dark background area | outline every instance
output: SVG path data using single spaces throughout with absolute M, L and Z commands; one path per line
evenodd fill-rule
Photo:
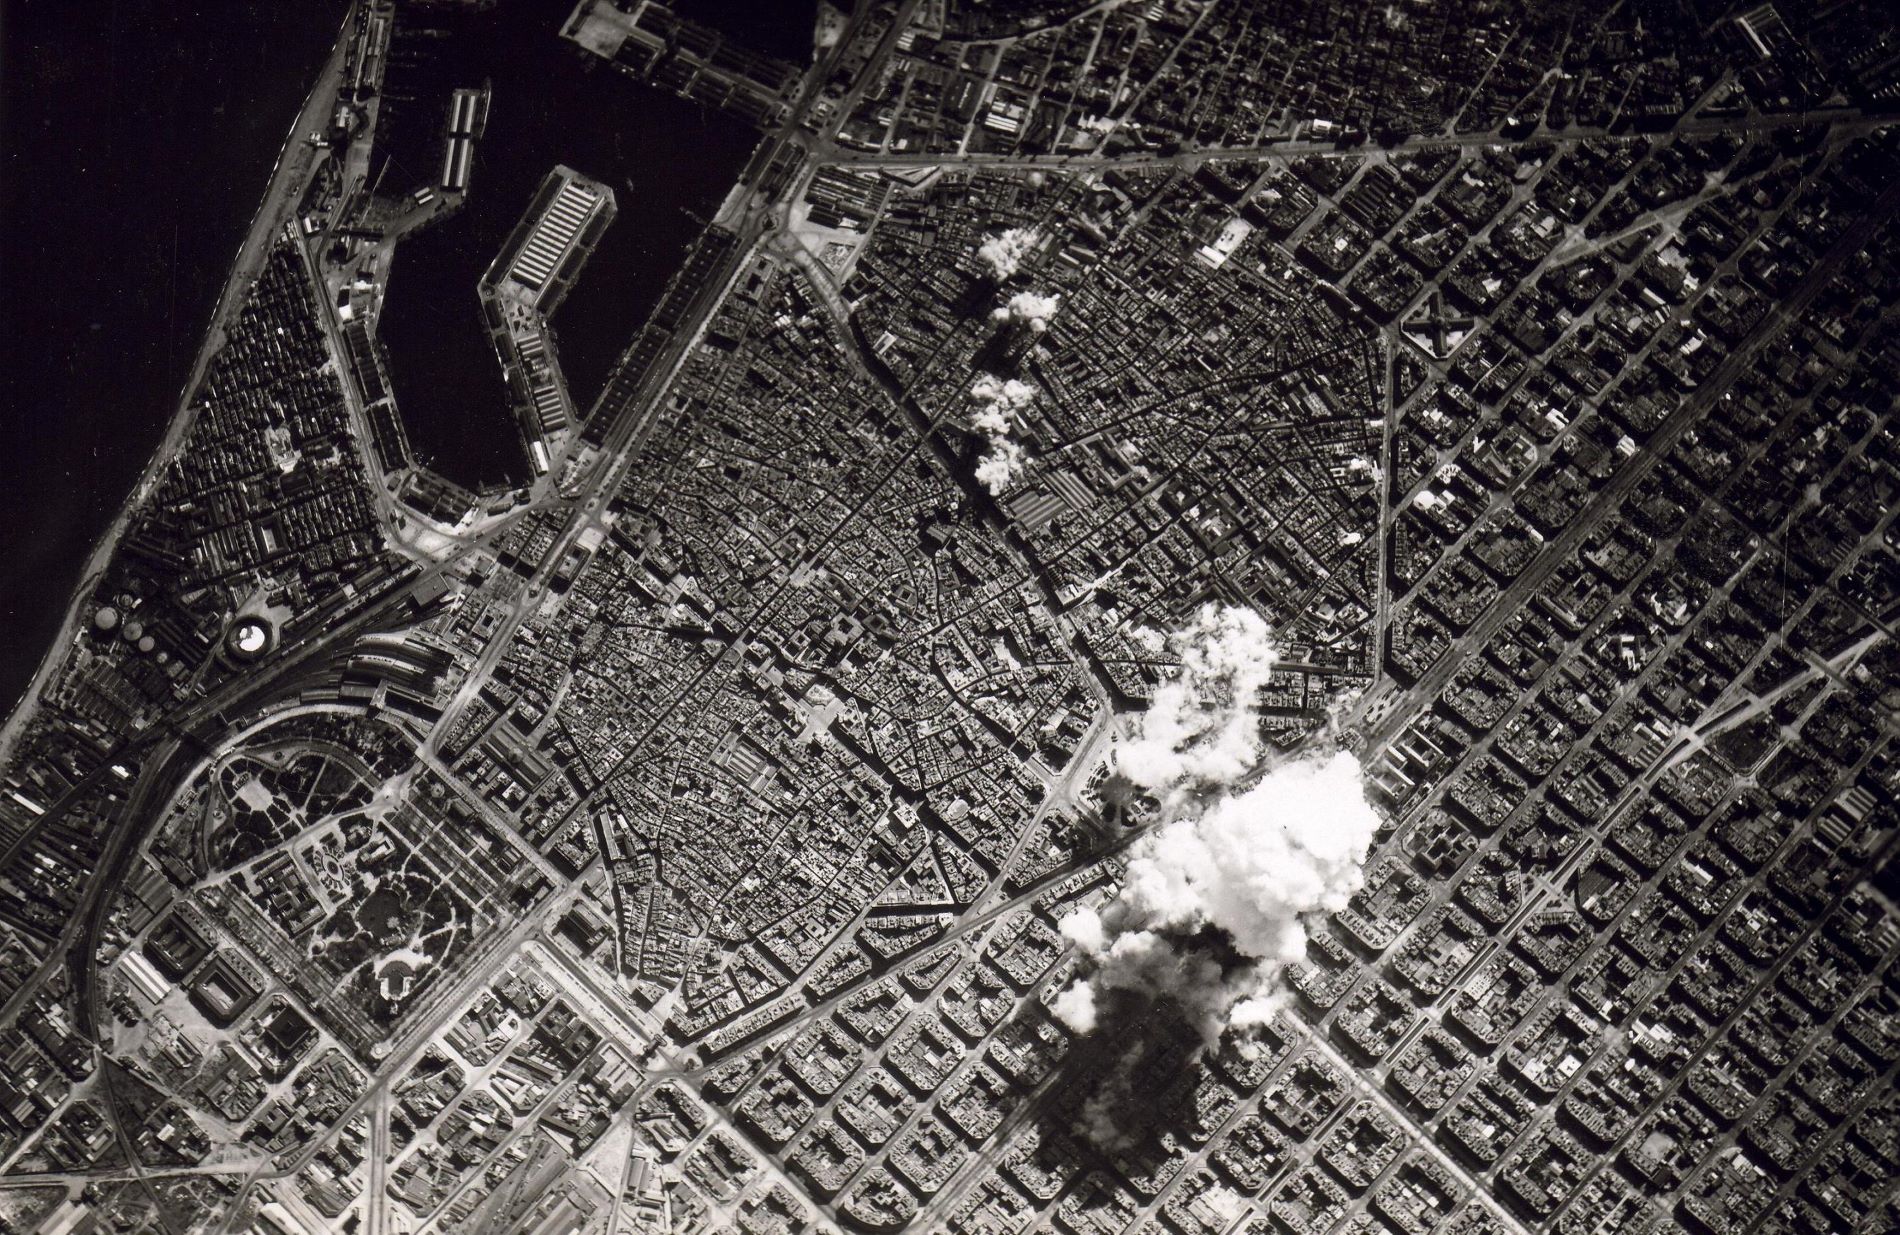
M 778 57 L 801 68 L 810 63 L 812 38 L 816 17 L 818 0 L 675 0 L 673 10 L 681 15 L 714 27 L 740 40 L 753 51 Z M 834 4 L 848 12 L 852 6 L 852 0 L 833 0 Z

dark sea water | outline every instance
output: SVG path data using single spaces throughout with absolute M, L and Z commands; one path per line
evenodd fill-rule
M 0 374 L 0 710 L 12 707 L 49 644 L 93 545 L 116 513 L 165 431 L 232 259 L 265 188 L 281 141 L 333 43 L 345 9 L 341 0 L 81 0 L 3 0 L 0 11 Z
M 776 57 L 801 68 L 810 63 L 818 0 L 676 0 L 674 12 L 713 27 L 742 42 L 751 50 Z M 846 3 L 838 6 L 848 11 L 851 6 Z

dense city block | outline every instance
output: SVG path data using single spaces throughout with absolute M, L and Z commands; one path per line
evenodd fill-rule
M 516 223 L 456 310 L 487 340 L 507 436 L 520 483 L 463 484 L 412 448 L 384 329 L 391 274 L 501 180 L 482 160 L 513 97 L 479 79 L 424 91 L 416 48 L 455 38 L 451 0 L 358 0 L 288 146 L 191 390 L 0 745 L 0 1232 L 1061 1232 L 1067 1235 L 1816 1235 L 1900 1230 L 1900 26 L 1879 3 L 1322 3 L 1318 0 L 870 0 L 819 7 L 809 64 L 763 54 L 681 2 L 582 0 L 547 14 L 566 71 L 685 98 L 757 143 L 649 312 L 612 323 L 623 350 L 594 390 L 562 366 L 571 297 L 640 192 L 552 154 L 503 212 Z M 1337 895 L 1288 908 L 1299 948 L 1267 958 L 1212 908 L 1166 919 L 1142 900 L 1176 842 L 1287 769 L 1351 768 L 1369 820 Z M 1244 767 L 1159 783 L 1135 759 L 1201 672 L 1252 631 L 1271 642 L 1187 714 L 1235 716 Z M 1120 965 L 1156 940 L 1178 969 L 1138 982 Z

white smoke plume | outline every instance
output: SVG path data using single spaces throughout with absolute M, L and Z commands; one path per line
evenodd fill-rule
M 1379 822 L 1364 796 L 1357 759 L 1344 751 L 1282 764 L 1243 792 L 1219 796 L 1197 813 L 1179 815 L 1140 843 L 1117 898 L 1100 912 L 1085 907 L 1071 912 L 1061 923 L 1062 933 L 1096 964 L 1085 996 L 1065 991 L 1055 1009 L 1079 1033 L 1095 1027 L 1101 994 L 1116 988 L 1173 1000 L 1211 1036 L 1229 1024 L 1237 1027 L 1269 1020 L 1282 1002 L 1279 980 L 1285 965 L 1305 959 L 1307 938 L 1304 916 L 1340 910 L 1363 884 L 1363 863 Z
M 1026 325 L 1032 333 L 1041 333 L 1047 329 L 1050 320 L 1059 308 L 1060 297 L 1052 294 L 1046 295 L 1025 290 L 1016 293 L 1003 305 L 994 310 L 992 317 L 999 322 L 1008 322 Z
M 1034 399 L 1037 389 L 1033 384 L 1016 379 L 1004 379 L 985 373 L 978 378 L 971 388 L 971 395 L 984 409 L 993 411 L 1009 419 L 1012 424 Z
M 988 373 L 981 375 L 972 386 L 971 395 L 976 405 L 970 416 L 969 428 L 987 439 L 989 448 L 976 467 L 976 478 L 994 495 L 1000 495 L 1027 463 L 1027 452 L 1012 436 L 1021 426 L 1021 415 L 1037 394 L 1035 385 L 1015 379 L 1003 379 Z
M 987 265 L 998 282 L 1006 280 L 1019 271 L 1024 260 L 1041 242 L 1041 235 L 1034 228 L 1020 227 L 1005 230 L 999 235 L 986 237 L 977 250 L 977 257 Z
M 1257 698 L 1269 679 L 1278 653 L 1265 620 L 1249 608 L 1208 604 L 1201 609 L 1192 623 L 1166 641 L 1181 663 L 1173 676 L 1157 687 L 1130 740 L 1116 749 L 1117 770 L 1135 784 L 1159 795 L 1187 784 L 1231 784 L 1253 768 L 1261 756 Z
M 1157 692 L 1133 739 L 1118 751 L 1118 774 L 1162 797 L 1168 821 L 1138 844 L 1118 895 L 1102 909 L 1078 908 L 1063 918 L 1060 930 L 1093 966 L 1086 976 L 1057 997 L 1052 1009 L 1072 1030 L 1087 1034 L 1100 1024 L 1106 993 L 1121 990 L 1175 1002 L 1210 1042 L 1226 1027 L 1243 1028 L 1270 1020 L 1284 1003 L 1283 970 L 1306 956 L 1306 915 L 1340 910 L 1363 884 L 1363 864 L 1380 821 L 1365 797 L 1358 761 L 1345 750 L 1270 764 L 1259 736 L 1257 696 L 1271 672 L 1274 650 L 1265 623 L 1249 610 L 1208 606 L 1172 641 L 1182 666 Z
M 1022 446 L 1006 437 L 992 438 L 988 451 L 979 461 L 975 470 L 976 479 L 993 495 L 1002 495 L 1026 464 L 1027 456 Z
M 1006 436 L 1013 430 L 1014 423 L 1003 409 L 994 404 L 980 404 L 970 415 L 970 430 L 992 438 Z
M 848 15 L 829 0 L 821 0 L 816 16 L 814 32 L 814 53 L 834 47 L 848 27 Z

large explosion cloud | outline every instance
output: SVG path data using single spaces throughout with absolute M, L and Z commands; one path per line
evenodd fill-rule
M 970 417 L 970 429 L 986 438 L 989 446 L 976 468 L 976 477 L 992 494 L 1001 495 L 1026 464 L 1028 455 L 1012 435 L 1020 426 L 1021 416 L 1035 396 L 1036 386 L 1013 378 L 1007 380 L 985 373 L 978 378 L 970 393 L 976 405 Z
M 1060 297 L 1053 294 L 1043 294 L 1026 290 L 1017 292 L 1003 305 L 994 310 L 992 316 L 997 321 L 1024 325 L 1033 333 L 1039 334 L 1047 329 L 1050 321 L 1060 306 Z
M 1265 620 L 1248 608 L 1205 605 L 1191 624 L 1168 641 L 1181 663 L 1174 675 L 1158 686 L 1132 737 L 1117 749 L 1117 770 L 1131 782 L 1160 795 L 1196 785 L 1226 786 L 1245 776 L 1261 758 L 1257 698 L 1269 680 L 1278 653 Z
M 1282 971 L 1305 956 L 1305 915 L 1340 910 L 1363 884 L 1363 864 L 1380 821 L 1366 799 L 1356 758 L 1343 750 L 1269 764 L 1259 734 L 1257 699 L 1271 672 L 1275 651 L 1266 623 L 1250 610 L 1208 606 L 1171 643 L 1181 662 L 1177 673 L 1158 688 L 1134 735 L 1117 753 L 1119 775 L 1159 796 L 1168 821 L 1138 844 L 1118 896 L 1100 910 L 1080 907 L 1063 918 L 1060 928 L 1092 965 L 1089 972 L 1057 997 L 1053 1010 L 1069 1027 L 1086 1034 L 1099 1024 L 1104 996 L 1115 989 L 1176 1002 L 1210 1040 L 1228 1026 L 1239 1028 L 1268 1021 L 1284 1002 Z
M 986 237 L 977 250 L 978 259 L 988 266 L 997 280 L 1006 280 L 1016 274 L 1026 257 L 1031 254 L 1042 239 L 1034 228 L 1020 227 L 1008 229 L 998 235 Z

